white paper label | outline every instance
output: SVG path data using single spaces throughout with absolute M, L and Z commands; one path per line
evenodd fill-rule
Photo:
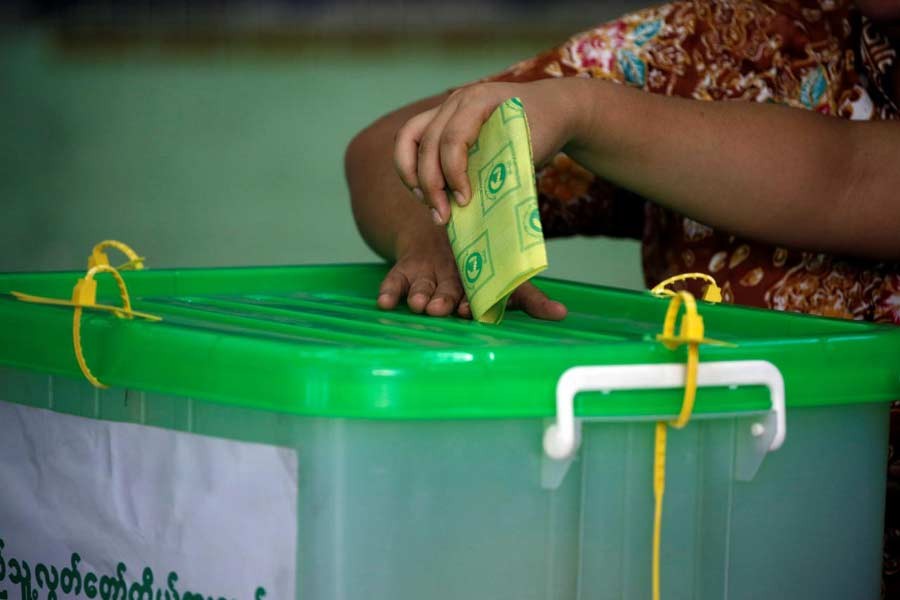
M 41 600 L 53 598 L 90 598 L 127 600 L 286 600 L 294 598 L 297 530 L 297 458 L 294 449 L 231 441 L 139 425 L 103 422 L 0 401 L 0 600 Z

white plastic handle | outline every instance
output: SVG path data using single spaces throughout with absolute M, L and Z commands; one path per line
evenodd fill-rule
M 574 415 L 574 398 L 577 393 L 585 391 L 599 391 L 683 388 L 685 384 L 686 365 L 682 363 L 572 367 L 563 373 L 557 384 L 557 409 L 556 422 L 548 427 L 543 438 L 544 451 L 551 459 L 562 460 L 570 458 L 577 449 L 580 438 Z M 768 361 L 753 360 L 749 361 L 729 361 L 701 363 L 698 367 L 697 387 L 763 385 L 769 389 L 772 409 L 775 414 L 775 432 L 768 450 L 775 451 L 783 444 L 786 434 L 785 399 L 783 378 L 777 367 Z M 755 425 L 754 436 L 761 436 L 765 432 L 758 429 L 762 425 Z

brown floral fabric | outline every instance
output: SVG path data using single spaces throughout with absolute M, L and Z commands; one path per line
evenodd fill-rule
M 683 0 L 639 11 L 577 35 L 556 48 L 515 65 L 490 80 L 519 81 L 571 76 L 601 78 L 655 93 L 709 101 L 730 100 L 778 103 L 835 117 L 857 120 L 899 119 L 900 111 L 888 91 L 887 79 L 897 54 L 886 39 L 845 0 Z M 635 237 L 642 240 L 642 261 L 647 287 L 673 275 L 686 272 L 702 272 L 713 276 L 722 288 L 725 302 L 826 316 L 900 324 L 900 263 L 866 261 L 762 244 L 707 226 L 605 182 L 561 153 L 538 171 L 539 204 L 545 236 L 598 235 Z M 884 570 L 885 597 L 900 599 L 900 461 L 899 457 L 900 413 L 896 404 L 892 416 Z
M 859 120 L 898 119 L 900 112 L 887 92 L 884 80 L 895 59 L 895 52 L 863 17 L 839 0 L 689 0 L 640 11 L 571 38 L 562 46 L 514 66 L 492 80 L 525 81 L 548 77 L 575 76 L 603 78 L 639 87 L 649 92 L 706 100 L 740 100 L 777 103 L 839 117 Z M 574 235 L 604 235 L 637 237 L 643 240 L 642 260 L 648 287 L 672 275 L 690 270 L 710 273 L 724 288 L 727 302 L 822 315 L 900 323 L 900 264 L 854 260 L 760 244 L 703 225 L 605 182 L 561 154 L 538 171 L 541 213 L 547 237 Z

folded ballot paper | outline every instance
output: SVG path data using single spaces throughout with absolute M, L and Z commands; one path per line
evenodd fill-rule
M 464 288 L 467 294 L 474 317 L 478 322 L 496 324 L 502 320 L 509 295 L 519 286 L 546 268 L 547 260 L 538 206 L 529 130 L 524 109 L 519 98 L 511 98 L 497 108 L 483 126 L 476 142 L 468 151 L 468 174 L 472 191 L 471 202 L 464 207 L 452 203 L 448 234 Z

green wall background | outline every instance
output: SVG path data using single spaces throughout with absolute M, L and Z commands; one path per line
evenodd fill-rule
M 224 47 L 176 52 L 148 45 L 121 51 L 74 52 L 61 47 L 47 31 L 34 30 L 0 35 L 0 271 L 81 269 L 92 243 L 109 237 L 127 241 L 148 258 L 149 267 L 177 267 L 377 261 L 361 240 L 353 224 L 342 167 L 343 150 L 353 135 L 376 117 L 411 100 L 496 71 L 546 46 L 548 42 L 487 42 L 453 46 L 407 42 L 355 48 L 332 43 L 273 53 Z M 550 243 L 550 276 L 625 287 L 641 287 L 638 242 L 570 238 Z

